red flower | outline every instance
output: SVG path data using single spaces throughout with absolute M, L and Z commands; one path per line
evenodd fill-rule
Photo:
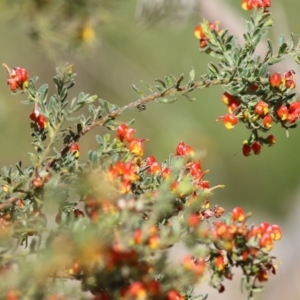
M 269 227 L 270 226 L 268 222 L 262 222 L 259 226 L 259 228 L 261 232 L 262 233 L 266 233 L 266 232 Z
M 171 290 L 167 293 L 167 295 L 166 300 L 183 300 L 186 299 L 182 296 L 180 294 L 177 290 L 173 289 Z
M 146 158 L 146 162 L 147 166 L 149 166 L 154 163 L 156 162 L 156 160 L 154 156 L 149 156 Z
M 272 124 L 271 126 L 273 120 L 271 116 L 270 115 L 266 115 L 263 119 L 263 123 L 264 127 L 269 128 L 272 126 Z
M 31 116 L 29 116 L 32 121 L 36 122 L 38 117 L 40 114 L 40 113 L 37 109 L 33 109 L 33 110 L 30 115 Z
M 129 143 L 128 148 L 131 152 L 133 154 L 140 157 L 143 155 L 144 151 L 144 141 L 146 140 L 140 139 L 134 139 Z
M 271 251 L 273 247 L 274 243 L 272 237 L 271 239 L 271 235 L 268 233 L 264 233 L 261 237 L 259 243 L 260 247 L 267 251 Z
M 270 236 L 272 239 L 272 240 L 276 241 L 281 239 L 282 235 L 283 235 L 282 232 L 281 228 L 277 225 L 271 225 L 267 228 L 266 232 L 270 234 Z
M 261 115 L 259 116 L 263 116 L 266 115 L 269 111 L 269 106 L 266 102 L 262 101 L 259 101 L 256 105 L 254 110 L 256 114 Z
M 251 147 L 246 140 L 246 143 L 243 145 L 242 150 L 244 156 L 246 157 L 251 155 Z
M 295 112 L 299 114 L 300 114 L 300 102 L 298 101 L 294 101 L 296 102 L 292 102 L 289 107 L 288 112 L 291 113 L 295 113 Z
M 142 236 L 143 234 L 141 229 L 139 228 L 137 229 L 136 229 L 133 235 L 133 239 L 134 243 L 138 245 L 142 244 L 143 240 L 143 236 Z
M 234 96 L 229 94 L 230 93 L 225 92 L 222 96 L 222 100 L 224 104 L 228 105 L 232 102 L 237 101 L 237 100 Z
M 135 133 L 135 129 L 131 128 L 129 128 L 126 124 L 122 123 L 124 124 L 120 124 L 117 129 L 117 133 L 116 137 L 122 142 L 125 140 L 130 143 L 133 139 L 134 133 Z
M 271 0 L 242 0 L 242 8 L 245 10 L 252 10 L 254 8 L 267 8 L 271 6 Z
M 234 127 L 238 122 L 238 120 L 236 116 L 232 114 L 227 114 L 223 116 L 223 123 L 226 129 L 230 129 L 234 128 Z
M 207 46 L 207 42 L 209 39 L 207 38 L 202 26 L 201 25 L 197 25 L 194 30 L 194 34 L 197 39 L 199 39 L 200 47 L 201 48 L 205 48 Z M 218 23 L 217 22 L 213 23 L 210 22 L 209 24 L 209 28 L 211 31 L 213 30 L 217 32 L 219 31 Z
M 167 167 L 163 169 L 161 175 L 163 179 L 168 179 L 170 177 L 171 171 L 169 167 Z
M 3 64 L 3 68 L 4 66 L 7 70 L 8 74 L 7 85 L 9 85 L 11 91 L 14 92 L 18 90 L 16 89 L 20 89 L 23 90 L 28 82 L 29 78 L 27 70 L 23 68 L 17 67 L 13 68 L 12 70 L 5 64 Z
M 75 209 L 73 213 L 74 213 L 75 219 L 81 218 L 85 217 L 85 215 L 83 211 L 78 209 Z
M 274 145 L 276 143 L 276 139 L 275 139 L 274 135 L 269 135 L 267 138 L 267 139 L 269 146 Z
M 295 80 L 295 75 L 294 77 L 295 71 L 293 70 L 289 70 L 285 72 L 283 76 L 285 80 Z
M 222 255 L 218 255 L 220 256 L 216 257 L 214 262 L 215 266 L 218 271 L 223 271 L 225 269 L 225 265 L 224 258 Z
M 202 25 L 197 25 L 194 30 L 194 34 L 197 39 L 200 39 L 205 37 L 205 35 L 201 26 Z
M 266 270 L 259 270 L 256 275 L 256 276 L 258 280 L 259 281 L 261 282 L 269 280 L 268 279 L 268 274 Z
M 196 214 L 191 214 L 188 218 L 187 222 L 189 227 L 197 227 L 200 221 L 199 216 Z
M 257 141 L 255 141 L 251 146 L 251 148 L 253 151 L 255 155 L 256 155 L 260 154 L 261 146 L 261 144 Z
M 280 86 L 281 82 L 282 82 L 281 77 L 279 73 L 276 72 L 274 73 L 270 76 L 270 84 L 272 87 L 276 87 Z
M 47 120 L 45 116 L 40 114 L 40 115 L 37 116 L 36 123 L 38 125 L 40 129 L 43 129 L 47 127 Z
M 226 92 L 225 92 L 222 97 L 222 101 L 227 105 L 227 108 L 229 113 L 233 113 L 234 110 L 239 107 L 240 103 L 237 98 L 231 95 Z
M 292 70 L 288 70 L 290 71 L 285 72 L 283 76 L 283 79 L 282 80 L 286 88 L 290 89 L 294 89 L 296 85 L 295 82 L 295 75 L 294 77 L 295 72 Z
M 176 154 L 174 155 L 179 156 L 186 156 L 190 155 L 192 156 L 194 155 L 194 151 L 192 147 L 187 145 L 183 142 L 180 142 L 177 147 L 176 150 Z
M 145 287 L 143 283 L 138 281 L 132 283 L 131 284 L 128 288 L 126 293 L 126 297 L 127 295 L 129 299 L 147 299 L 147 292 Z
M 150 165 L 148 170 L 150 174 L 156 175 L 161 171 L 161 167 L 159 163 L 155 162 Z
M 242 208 L 240 207 L 236 207 L 232 210 L 231 215 L 233 221 L 243 222 L 245 219 L 245 214 Z
M 286 120 L 288 116 L 289 113 L 287 107 L 285 105 L 281 105 L 277 110 L 277 112 L 276 110 L 277 114 L 282 121 Z
M 80 146 L 76 143 L 74 143 L 70 148 L 69 152 L 70 151 L 72 153 L 74 153 L 75 158 L 78 158 L 80 154 L 79 147 Z
M 191 176 L 192 176 L 197 179 L 202 177 L 203 175 L 201 164 L 199 160 L 196 161 L 191 163 L 190 168 L 190 172 Z

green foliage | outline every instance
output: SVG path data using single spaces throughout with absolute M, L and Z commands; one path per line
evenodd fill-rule
M 227 128 L 233 127 L 240 119 L 251 133 L 246 145 L 255 154 L 259 154 L 261 144 L 271 144 L 270 139 L 258 136 L 258 131 L 268 131 L 264 118 L 268 116 L 285 128 L 294 128 L 300 112 L 297 106 L 293 112 L 295 100 L 293 72 L 289 71 L 282 77 L 277 73 L 275 77 L 268 74 L 267 67 L 287 54 L 297 57 L 295 43 L 287 44 L 282 37 L 278 52 L 274 57 L 271 42 L 263 59 L 255 54 L 255 48 L 273 23 L 270 14 L 261 9 L 256 11 L 247 25 L 244 46 L 239 45 L 234 37 L 225 30 L 219 30 L 217 25 L 204 21 L 199 28 L 200 50 L 218 59 L 220 63 L 209 63 L 207 73 L 197 79 L 194 68 L 190 72 L 186 83 L 183 76 L 166 75 L 164 79 L 156 79 L 157 85 L 153 86 L 145 81 L 140 83 L 150 94 L 132 85 L 138 99 L 122 108 L 99 97 L 82 92 L 70 102 L 68 98 L 69 90 L 75 85 L 75 74 L 70 63 L 58 69 L 54 81 L 56 92 L 49 97 L 47 84 L 36 87 L 36 78 L 30 79 L 26 70 L 21 68 L 8 69 L 8 85 L 13 93 L 25 92 L 28 98 L 21 103 L 33 106 L 31 118 L 33 152 L 29 153 L 32 165 L 24 168 L 20 162 L 14 167 L 3 167 L 0 176 L 0 275 L 5 274 L 7 281 L 0 283 L 0 296 L 4 299 L 84 299 L 85 292 L 95 300 L 103 299 L 207 299 L 207 295 L 193 296 L 193 286 L 208 273 L 210 285 L 221 292 L 225 289 L 223 281 L 232 279 L 234 267 L 240 268 L 243 274 L 241 287 L 248 292 L 248 299 L 262 291 L 261 282 L 266 281 L 271 273 L 275 274 L 274 257 L 269 255 L 275 241 L 279 240 L 282 234 L 279 226 L 263 223 L 258 226 L 246 225 L 251 214 L 247 214 L 238 206 L 225 216 L 223 207 L 209 204 L 214 189 L 224 186 L 211 187 L 204 178 L 207 172 L 202 168 L 201 157 L 190 146 L 181 141 L 174 152 L 163 163 L 158 163 L 153 156 L 143 157 L 146 139 L 135 138 L 135 130 L 129 126 L 133 121 L 126 123 L 119 120 L 120 116 L 133 109 L 144 110 L 149 102 L 172 103 L 181 95 L 192 101 L 190 93 L 196 89 L 219 85 L 223 87 L 229 100 L 234 98 L 234 109 L 227 103 L 230 114 L 221 117 Z M 96 135 L 97 148 L 89 150 L 87 162 L 79 161 L 81 138 L 99 126 L 116 131 L 116 137 Z M 168 249 L 181 243 L 185 245 L 190 254 L 171 264 L 168 259 Z M 289 119 L 285 114 L 291 115 L 296 112 L 296 119 Z M 77 282 L 75 286 L 67 286 L 66 281 Z M 248 148 L 243 148 L 244 154 L 249 155 Z M 67 121 L 76 122 L 71 126 L 67 126 Z M 89 114 L 82 113 L 86 107 Z

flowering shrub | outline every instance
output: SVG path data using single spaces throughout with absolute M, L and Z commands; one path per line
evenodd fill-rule
M 232 279 L 235 266 L 242 271 L 242 288 L 248 292 L 248 299 L 253 299 L 254 294 L 262 291 L 261 282 L 267 281 L 270 275 L 276 273 L 275 258 L 268 253 L 283 234 L 279 226 L 265 222 L 255 226 L 247 224 L 251 214 L 236 206 L 228 215 L 223 208 L 210 202 L 214 190 L 223 186 L 211 186 L 205 178 L 207 172 L 199 155 L 190 145 L 180 141 L 165 162 L 158 162 L 153 155 L 144 158 L 144 148 L 150 140 L 139 137 L 130 123 L 125 123 L 118 117 L 132 109 L 144 110 L 147 103 L 154 100 L 163 103 L 172 103 L 175 96 L 183 95 L 192 101 L 189 95 L 194 89 L 220 84 L 224 90 L 222 99 L 228 111 L 219 118 L 229 130 L 243 122 L 251 135 L 243 144 L 242 153 L 246 156 L 260 153 L 262 146 L 275 144 L 275 136 L 261 137 L 258 132 L 267 132 L 275 123 L 288 130 L 295 127 L 300 113 L 300 105 L 294 92 L 295 84 L 294 73 L 291 69 L 282 75 L 278 73 L 268 74 L 268 66 L 280 62 L 287 53 L 299 60 L 295 43 L 287 44 L 282 37 L 278 51 L 275 55 L 269 42 L 266 55 L 262 58 L 255 54 L 255 48 L 273 22 L 268 10 L 271 1 L 243 1 L 243 8 L 253 11 L 243 46 L 217 23 L 203 22 L 195 28 L 195 35 L 200 41 L 200 51 L 219 58 L 219 64 L 208 64 L 208 72 L 195 82 L 195 71 L 191 70 L 187 84 L 183 84 L 183 75 L 178 78 L 170 76 L 158 81 L 160 85 L 154 87 L 142 80 L 142 85 L 151 92 L 148 96 L 133 84 L 133 89 L 140 96 L 139 100 L 122 107 L 83 92 L 68 102 L 68 92 L 75 84 L 73 66 L 69 64 L 58 70 L 54 80 L 56 93 L 49 97 L 47 83 L 36 88 L 37 78 L 30 77 L 27 70 L 18 67 L 11 69 L 4 64 L 8 74 L 7 84 L 13 94 L 25 94 L 27 99 L 21 102 L 34 107 L 28 119 L 31 123 L 33 152 L 29 154 L 32 165 L 24 167 L 18 162 L 15 169 L 3 167 L 0 177 L 0 245 L 1 249 L 0 274 L 2 278 L 0 285 L 1 299 L 92 299 L 97 300 L 120 299 L 164 299 L 168 300 L 189 299 L 207 299 L 207 295 L 193 295 L 193 286 L 204 278 L 208 278 L 210 285 L 220 292 L 225 290 L 225 280 Z M 89 133 L 99 125 L 116 132 L 96 137 L 98 148 L 89 152 L 87 161 L 83 163 L 79 161 L 81 137 Z M 190 253 L 174 262 L 168 259 L 168 249 L 182 242 Z M 55 203 L 56 214 L 46 211 L 49 203 Z M 89 112 L 88 116 L 76 114 L 85 106 Z M 67 127 L 66 121 L 75 121 L 74 127 Z

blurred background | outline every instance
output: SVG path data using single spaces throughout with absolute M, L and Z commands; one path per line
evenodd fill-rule
M 141 79 L 155 85 L 154 79 L 171 74 L 178 78 L 182 72 L 187 76 L 192 65 L 196 71 L 196 78 L 205 73 L 207 63 L 213 59 L 199 52 L 198 42 L 193 33 L 194 27 L 204 18 L 210 21 L 220 20 L 220 28 L 227 28 L 240 39 L 244 30 L 243 18 L 249 18 L 250 13 L 242 10 L 240 0 L 109 0 L 75 0 L 71 1 L 37 0 L 0 0 L 0 30 L 1 42 L 0 59 L 12 68 L 18 66 L 26 68 L 31 77 L 39 75 L 38 86 L 48 82 L 53 93 L 52 77 L 55 73 L 55 67 L 67 62 L 73 63 L 77 74 L 75 87 L 71 91 L 70 99 L 82 91 L 93 94 L 121 106 L 138 98 L 131 88 L 132 83 L 138 85 Z M 278 224 L 284 228 L 284 239 L 276 245 L 274 253 L 284 262 L 279 267 L 279 274 L 271 279 L 260 299 L 300 299 L 300 288 L 298 281 L 300 262 L 296 255 L 300 250 L 299 226 L 300 201 L 299 175 L 300 129 L 291 130 L 289 139 L 282 128 L 273 128 L 270 133 L 276 135 L 277 143 L 272 149 L 264 147 L 260 155 L 245 158 L 241 152 L 242 143 L 250 134 L 241 125 L 228 132 L 220 122 L 214 120 L 226 111 L 221 99 L 223 91 L 220 86 L 196 91 L 192 95 L 198 101 L 192 102 L 180 97 L 174 104 L 150 103 L 145 111 L 140 112 L 134 111 L 121 117 L 125 121 L 135 118 L 134 126 L 137 130 L 137 137 L 150 139 L 146 146 L 146 154 L 155 156 L 159 162 L 165 160 L 181 141 L 204 153 L 203 166 L 211 171 L 207 177 L 211 185 L 226 184 L 226 189 L 216 190 L 211 202 L 225 207 L 229 211 L 235 206 L 241 206 L 247 211 L 254 213 L 253 222 L 267 221 Z M 30 163 L 27 152 L 31 151 L 29 115 L 33 107 L 21 105 L 20 101 L 25 100 L 24 95 L 12 96 L 6 84 L 6 72 L 4 68 L 0 75 L 0 166 L 15 164 L 21 160 L 24 166 Z M 277 45 L 279 34 L 284 34 L 289 41 L 289 33 L 294 32 L 297 40 L 300 35 L 299 12 L 300 2 L 294 0 L 274 1 L 271 10 L 274 15 L 275 24 L 268 37 Z M 210 295 L 209 299 L 242 299 L 246 296 L 240 294 L 237 274 L 233 282 L 227 282 L 225 295 L 220 295 L 203 285 L 196 290 Z M 95 134 L 104 134 L 108 131 L 99 127 L 80 141 L 82 163 L 86 159 L 88 150 L 96 147 Z M 287 60 L 274 68 L 281 73 L 291 68 L 300 74 L 299 66 Z M 257 50 L 263 53 L 265 46 L 263 45 Z

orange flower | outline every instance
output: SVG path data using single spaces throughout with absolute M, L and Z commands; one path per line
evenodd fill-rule
M 223 116 L 223 122 L 226 129 L 230 129 L 234 128 L 234 127 L 238 122 L 238 120 L 236 116 L 232 114 L 227 114 Z
M 271 116 L 270 115 L 266 115 L 263 120 L 263 124 L 265 128 L 269 128 L 273 125 L 271 125 L 273 120 Z

